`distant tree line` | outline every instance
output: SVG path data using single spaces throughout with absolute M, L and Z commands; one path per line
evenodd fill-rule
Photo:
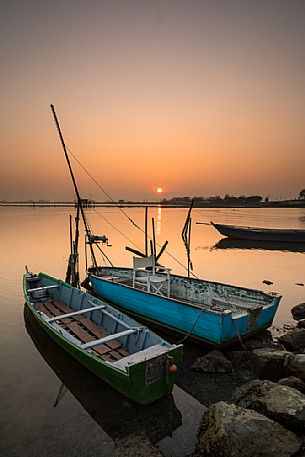
M 170 199 L 163 199 L 162 202 L 165 203 L 187 203 L 194 199 L 194 202 L 207 202 L 222 203 L 220 202 L 229 203 L 258 203 L 262 201 L 263 197 L 258 195 L 244 196 L 246 195 L 236 196 L 226 194 L 223 199 L 219 195 L 215 196 L 203 197 L 202 196 L 198 197 L 197 196 L 193 197 L 186 196 L 182 197 L 175 196 Z

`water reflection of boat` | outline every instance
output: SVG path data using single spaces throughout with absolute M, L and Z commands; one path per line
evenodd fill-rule
M 227 238 L 223 238 L 213 246 L 213 249 L 235 249 L 248 250 L 250 249 L 257 250 L 283 251 L 305 253 L 305 243 L 296 243 L 286 242 L 288 243 L 280 242 L 257 241 L 251 240 L 243 240 Z
M 241 239 L 259 241 L 282 242 L 305 243 L 305 230 L 293 229 L 265 228 L 248 227 L 244 226 L 238 226 L 222 224 L 216 224 L 211 221 L 211 223 L 218 232 L 227 237 L 235 239 Z
M 26 307 L 24 311 L 25 325 L 28 333 L 37 349 L 48 364 L 58 377 L 81 404 L 88 413 L 112 439 L 122 439 L 130 434 L 145 433 L 153 444 L 157 443 L 165 437 L 171 435 L 173 431 L 181 425 L 181 414 L 176 407 L 172 395 L 163 398 L 145 407 L 136 404 L 125 397 L 98 378 L 68 354 L 59 346 L 44 332 Z

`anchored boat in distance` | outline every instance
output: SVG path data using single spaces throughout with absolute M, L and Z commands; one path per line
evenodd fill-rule
M 247 240 L 258 241 L 283 242 L 305 243 L 305 230 L 295 229 L 262 228 L 251 227 L 243 226 L 238 226 L 222 224 L 216 224 L 211 221 L 211 223 L 218 232 L 223 235 L 230 238 Z

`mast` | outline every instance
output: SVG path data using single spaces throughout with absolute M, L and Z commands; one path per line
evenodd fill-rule
M 81 214 L 86 234 L 88 240 L 90 240 L 91 231 L 88 224 L 84 211 L 82 204 L 82 200 L 80 196 L 74 175 L 72 168 L 67 151 L 63 136 L 60 127 L 58 119 L 55 110 L 54 105 L 50 105 L 52 111 L 60 139 L 68 166 L 73 184 L 75 192 L 77 199 L 77 204 Z M 90 242 L 90 248 L 93 265 L 96 267 L 97 263 L 93 248 Z M 78 223 L 76 220 L 76 224 L 78 227 Z M 77 244 L 75 247 L 77 248 Z
M 181 235 L 186 249 L 187 255 L 187 263 L 188 277 L 190 277 L 190 273 L 193 268 L 192 262 L 191 259 L 191 251 L 190 247 L 191 243 L 191 223 L 192 225 L 191 213 L 193 206 L 194 202 L 194 198 L 193 198 L 190 205 L 187 216 Z

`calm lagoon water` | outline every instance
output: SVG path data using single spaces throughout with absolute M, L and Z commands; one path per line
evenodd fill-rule
M 0 323 L 1 365 L 0 392 L 1 401 L 0 456 L 113 456 L 115 444 L 131 435 L 140 436 L 144 432 L 151 442 L 159 447 L 165 456 L 182 457 L 192 450 L 200 418 L 204 407 L 180 388 L 176 387 L 172 396 L 145 408 L 133 404 L 92 375 L 53 343 L 29 317 L 25 311 L 22 289 L 22 278 L 25 264 L 34 272 L 42 271 L 64 279 L 69 251 L 69 216 L 73 210 L 69 208 L 40 208 L 0 207 L 0 240 L 1 246 L 0 287 L 1 319 Z M 305 246 L 287 245 L 266 246 L 221 242 L 221 235 L 210 225 L 196 225 L 195 222 L 214 222 L 267 227 L 305 228 L 305 209 L 194 209 L 192 216 L 192 259 L 196 276 L 206 279 L 281 293 L 283 297 L 274 324 L 279 326 L 291 319 L 290 308 L 296 304 L 305 301 L 305 287 L 297 284 L 305 284 Z M 143 249 L 144 241 L 143 233 L 136 229 L 118 209 L 99 208 L 87 211 L 94 233 L 107 235 L 112 246 L 105 247 L 105 251 L 115 265 L 131 266 L 132 254 L 125 250 L 125 245 Z M 168 239 L 168 254 L 162 255 L 162 262 L 178 274 L 185 274 L 186 254 L 181 238 L 181 232 L 188 209 L 162 209 L 157 207 L 149 209 L 149 217 L 155 220 L 157 242 L 161 245 Z M 144 222 L 144 209 L 126 208 L 126 212 L 141 227 Z M 81 247 L 81 266 L 84 274 L 84 249 Z M 263 284 L 264 280 L 272 281 L 272 285 Z

